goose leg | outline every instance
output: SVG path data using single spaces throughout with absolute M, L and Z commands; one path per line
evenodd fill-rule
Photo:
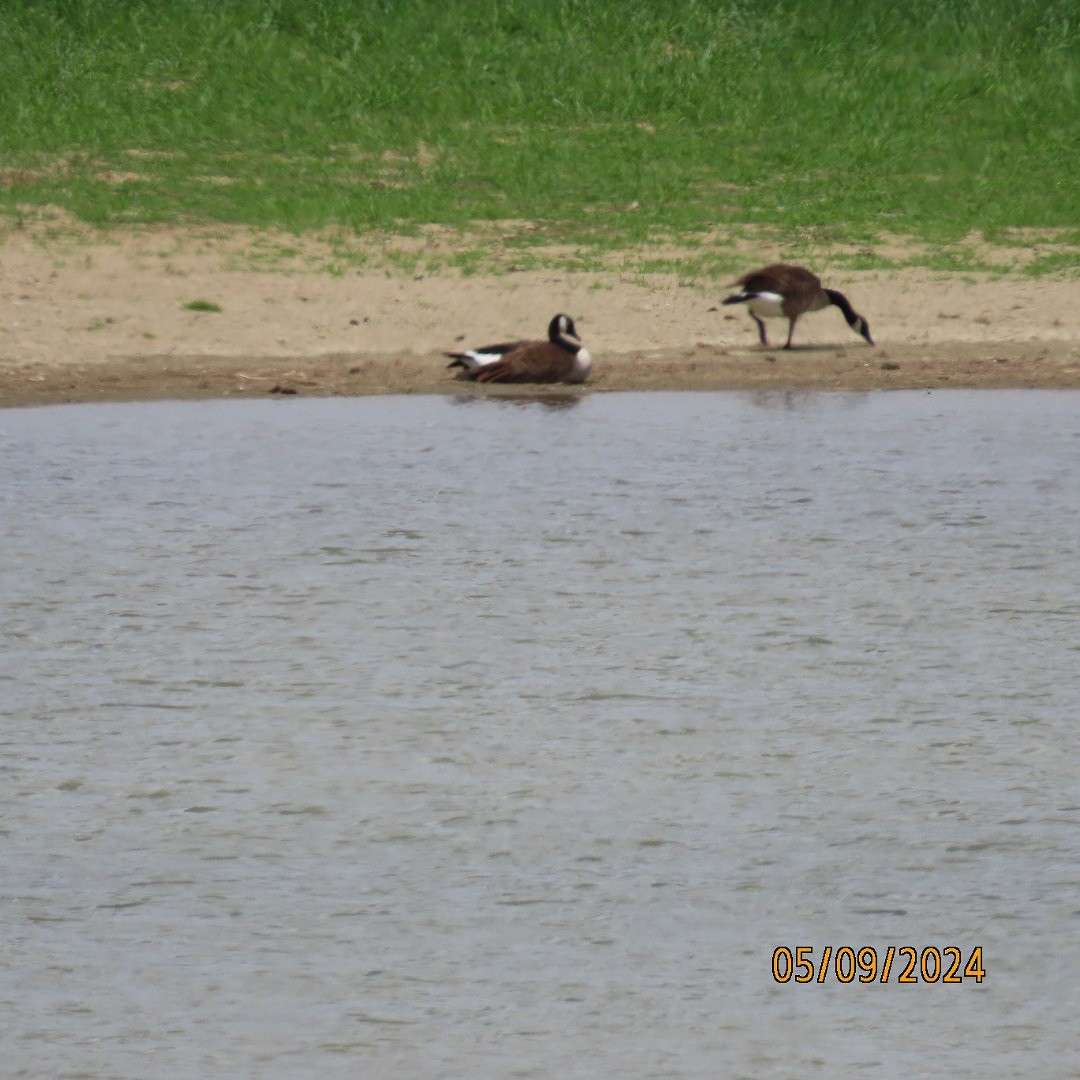
M 788 350 L 792 349 L 792 336 L 796 320 L 792 317 L 789 321 L 789 333 L 784 348 Z
M 751 316 L 757 325 L 760 342 L 763 345 L 768 345 L 764 321 L 751 312 Z

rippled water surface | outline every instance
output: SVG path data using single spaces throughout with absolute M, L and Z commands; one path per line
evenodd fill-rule
M 987 391 L 861 395 L 597 395 L 555 403 L 408 398 L 64 407 L 0 413 L 0 702 L 0 1048 L 10 1077 L 284 1078 L 1063 1077 L 1077 1074 L 1078 807 L 1077 712 L 1080 701 L 1080 395 Z M 876 982 L 777 984 L 771 970 L 776 946 L 845 946 L 983 947 L 983 983 Z

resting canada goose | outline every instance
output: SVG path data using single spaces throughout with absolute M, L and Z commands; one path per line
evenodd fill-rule
M 453 358 L 449 368 L 462 367 L 459 378 L 481 382 L 541 383 L 582 383 L 588 378 L 592 364 L 591 354 L 581 344 L 572 317 L 559 313 L 549 323 L 547 341 L 524 340 L 485 346 L 459 353 L 449 352 L 444 355 Z
M 789 323 L 789 334 L 784 349 L 790 349 L 793 330 L 797 319 L 803 314 L 819 310 L 831 305 L 839 307 L 849 326 L 873 345 L 867 321 L 853 310 L 846 297 L 838 291 L 823 288 L 818 277 L 802 267 L 784 264 L 774 264 L 742 276 L 735 284 L 741 286 L 741 291 L 725 299 L 722 304 L 746 303 L 751 316 L 757 324 L 761 345 L 768 345 L 763 318 L 787 316 Z

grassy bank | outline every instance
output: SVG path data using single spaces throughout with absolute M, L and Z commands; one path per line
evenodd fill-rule
M 992 242 L 1008 242 L 1014 229 L 1034 230 L 1062 244 L 1031 265 L 1035 271 L 1067 266 L 1080 239 L 1080 16 L 1074 0 L 717 0 L 551 0 L 365 0 L 6 0 L 0 11 L 0 210 L 12 221 L 56 205 L 91 223 L 219 222 L 286 229 L 407 232 L 429 222 L 469 231 L 475 222 L 525 222 L 502 237 L 527 260 L 530 245 L 567 244 L 582 255 L 670 240 L 691 247 L 719 234 L 759 227 L 813 246 L 864 244 L 874 264 L 873 244 L 886 232 L 944 244 L 979 230 Z M 701 249 L 701 264 L 720 258 L 709 243 Z

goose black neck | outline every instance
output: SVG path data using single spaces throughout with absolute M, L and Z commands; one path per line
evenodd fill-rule
M 823 289 L 831 304 L 837 306 L 843 314 L 847 322 L 851 326 L 855 326 L 858 318 L 846 297 L 838 291 L 831 289 Z

